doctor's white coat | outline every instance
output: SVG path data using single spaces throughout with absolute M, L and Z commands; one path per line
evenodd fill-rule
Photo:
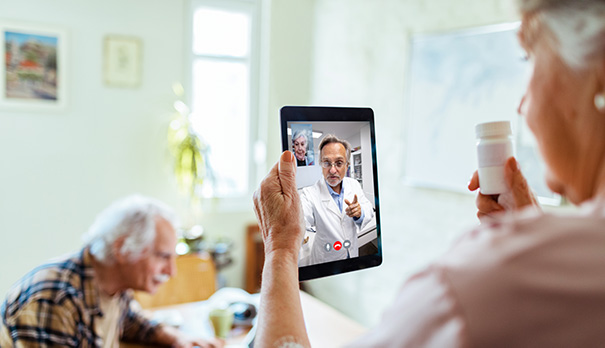
M 354 220 L 345 214 L 346 204 L 343 200 L 343 208 L 342 213 L 329 192 L 324 178 L 322 176 L 314 185 L 302 188 L 300 194 L 307 234 L 315 232 L 315 236 L 311 240 L 310 245 L 302 245 L 301 255 L 309 254 L 299 260 L 299 266 L 303 266 L 343 259 L 347 259 L 347 250 L 343 243 L 348 240 L 351 244 L 348 250 L 351 258 L 359 256 L 357 231 L 364 228 L 373 217 L 373 211 L 372 204 L 365 196 L 360 184 L 353 179 L 346 176 L 342 182 L 342 188 L 344 192 L 344 199 L 352 202 L 356 194 L 364 214 L 364 218 L 361 225 L 357 225 Z M 340 250 L 335 250 L 333 244 L 338 241 L 343 245 Z M 304 252 L 304 249 L 310 247 L 310 251 Z M 330 247 L 326 248 L 329 243 Z

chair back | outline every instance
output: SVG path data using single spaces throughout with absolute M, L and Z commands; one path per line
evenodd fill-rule
M 211 257 L 207 254 L 189 254 L 178 256 L 176 260 L 177 274 L 160 287 L 154 295 L 139 291 L 135 292 L 134 297 L 142 308 L 152 308 L 206 300 L 216 291 L 216 269 Z

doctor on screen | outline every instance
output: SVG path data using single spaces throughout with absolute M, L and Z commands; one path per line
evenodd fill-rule
M 358 231 L 367 225 L 374 215 L 371 203 L 365 196 L 359 183 L 355 180 L 345 176 L 347 171 L 351 148 L 348 142 L 340 139 L 333 135 L 326 135 L 319 145 L 320 161 L 323 176 L 313 185 L 301 189 L 300 194 L 307 233 L 315 231 L 315 236 L 310 243 L 306 237 L 302 248 L 299 266 L 303 266 L 356 257 L 359 255 L 357 239 Z

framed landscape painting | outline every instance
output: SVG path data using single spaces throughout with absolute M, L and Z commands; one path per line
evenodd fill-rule
M 26 110 L 45 109 L 50 110 L 63 108 L 66 104 L 67 94 L 66 68 L 67 34 L 62 30 L 43 26 L 5 22 L 0 20 L 0 38 L 1 42 L 0 53 L 0 108 L 7 109 L 22 109 Z

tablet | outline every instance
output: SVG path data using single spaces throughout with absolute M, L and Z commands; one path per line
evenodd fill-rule
M 297 166 L 296 181 L 304 215 L 305 233 L 299 255 L 299 281 L 308 280 L 377 266 L 381 264 L 382 258 L 375 131 L 373 112 L 370 108 L 300 106 L 284 106 L 280 111 L 280 119 L 283 150 L 290 150 L 295 154 Z

